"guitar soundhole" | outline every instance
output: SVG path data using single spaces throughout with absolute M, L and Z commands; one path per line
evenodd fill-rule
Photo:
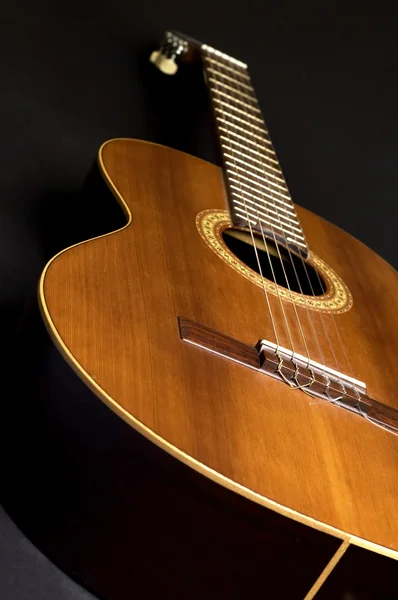
M 263 277 L 273 282 L 274 278 L 279 286 L 297 293 L 312 296 L 320 296 L 326 293 L 326 285 L 321 275 L 309 262 L 305 262 L 302 258 L 287 250 L 284 246 L 266 238 L 266 246 L 262 236 L 254 234 L 258 256 L 258 260 L 253 246 L 253 242 L 250 233 L 234 228 L 227 228 L 222 231 L 222 237 L 229 250 L 248 267 L 261 276 L 259 264 Z

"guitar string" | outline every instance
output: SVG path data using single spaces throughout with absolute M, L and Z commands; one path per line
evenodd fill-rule
M 288 276 L 283 262 L 272 221 L 270 218 L 269 223 L 272 234 L 285 281 L 293 308 L 300 334 L 302 340 L 307 354 L 307 366 L 309 366 L 311 359 L 310 353 L 308 347 L 307 341 L 305 337 L 302 325 L 297 310 L 296 304 L 293 297 Z M 258 210 L 258 205 L 254 203 L 258 221 L 264 245 L 268 250 L 266 238 Z M 292 346 L 292 355 L 290 360 L 294 363 L 296 351 L 295 352 L 291 333 L 290 336 L 290 342 Z M 278 296 L 282 306 L 283 312 L 285 312 L 280 297 L 278 285 L 274 275 L 274 281 Z M 248 181 L 250 181 L 250 174 L 245 168 L 245 172 L 248 177 Z M 263 193 L 256 190 L 256 192 L 262 195 L 264 203 L 265 204 L 265 200 Z M 269 219 L 269 213 L 268 209 L 265 205 L 265 209 Z M 225 65 L 219 60 L 221 69 Z M 250 123 L 248 121 L 247 126 L 252 130 Z M 233 110 L 234 108 L 230 103 L 229 107 Z M 274 207 L 277 213 L 276 205 L 274 201 Z M 231 139 L 230 141 L 230 147 L 232 147 Z M 252 195 L 254 190 L 251 187 Z M 236 82 L 239 83 L 239 82 L 236 77 Z M 237 92 L 239 88 L 235 88 Z
M 277 252 L 281 265 L 283 274 L 288 290 L 298 324 L 301 337 L 302 338 L 307 355 L 307 367 L 309 368 L 311 360 L 310 353 L 303 329 L 292 293 L 290 283 L 280 251 L 279 243 L 276 237 L 269 210 L 268 205 L 262 192 L 258 192 L 262 197 L 264 206 L 261 206 L 266 212 Z M 291 256 L 290 250 L 287 241 L 285 232 L 280 218 L 278 209 L 274 200 L 274 196 L 271 187 L 268 185 L 268 192 L 270 193 L 273 206 L 279 223 L 279 229 L 282 231 L 283 235 L 289 255 L 290 262 L 293 266 L 295 273 L 296 271 L 295 266 Z M 266 247 L 267 243 L 266 238 L 261 220 L 257 203 L 253 200 L 264 244 Z M 249 121 L 248 124 L 248 128 L 249 132 L 254 133 Z M 302 292 L 300 283 L 296 274 L 296 278 L 298 282 L 300 291 Z M 236 101 L 236 94 L 233 92 L 233 101 Z M 254 166 L 251 160 L 248 161 L 249 166 Z M 268 184 L 268 178 L 265 172 L 264 174 Z M 261 156 L 261 163 L 264 167 L 263 161 Z M 294 355 L 292 355 L 292 360 L 294 363 Z M 259 178 L 257 175 L 257 181 L 259 184 Z M 239 88 L 239 81 L 236 80 Z M 246 170 L 247 176 L 250 173 Z M 256 173 L 254 173 L 254 178 L 256 178 Z M 294 230 L 291 231 L 294 235 Z
M 339 362 L 335 353 L 334 348 L 330 340 L 328 329 L 325 324 L 324 315 L 320 312 L 320 316 L 322 324 L 322 327 L 328 342 L 333 358 L 335 364 L 337 368 L 337 378 L 343 390 L 343 396 L 346 391 L 345 386 L 341 380 Z M 351 363 L 347 353 L 346 348 L 342 341 L 340 333 L 333 312 L 331 315 L 334 328 L 339 339 L 340 345 L 343 349 L 346 360 L 348 367 L 349 373 L 353 378 L 353 371 Z M 324 355 L 321 344 L 319 343 L 319 339 L 316 333 L 313 321 L 310 317 L 311 328 L 314 334 L 319 352 L 322 357 L 322 372 L 329 382 L 329 377 L 325 375 L 325 368 L 326 362 L 324 358 Z M 312 296 L 315 297 L 315 294 L 311 279 L 309 276 L 307 266 L 301 254 L 299 254 L 306 276 L 308 283 L 310 287 Z M 294 261 L 292 261 L 290 256 L 291 263 L 293 267 L 298 285 L 299 285 L 300 293 L 304 293 L 302 291 L 301 282 L 295 267 Z M 280 227 L 284 234 L 285 240 L 286 242 L 286 233 L 284 230 L 284 226 L 277 211 L 276 207 L 275 202 L 273 202 L 279 222 L 281 227 Z M 318 272 L 315 268 L 315 271 L 320 287 L 323 288 L 323 286 Z M 356 396 L 359 398 L 359 394 L 355 387 L 351 386 Z M 252 87 L 244 86 L 252 92 L 255 90 Z M 234 149 L 233 148 L 230 139 L 230 149 L 233 153 Z M 252 150 L 246 146 L 242 145 L 243 148 L 249 151 Z M 260 151 L 255 154 L 259 154 L 262 160 L 264 158 Z M 245 88 L 244 96 L 248 96 Z M 254 94 L 254 96 L 249 96 L 254 100 L 256 99 Z M 331 401 L 335 401 L 336 399 L 329 398 Z M 246 213 L 247 211 L 247 206 L 245 202 Z M 259 219 L 260 229 L 261 227 L 261 222 Z M 229 83 L 233 79 L 229 78 Z M 245 141 L 246 141 L 241 135 L 240 137 Z M 289 246 L 286 244 L 288 250 L 289 252 Z M 270 187 L 269 186 L 269 191 L 272 191 Z M 251 164 L 252 168 L 255 165 Z M 269 168 L 270 166 L 268 163 L 267 165 Z M 258 211 L 256 210 L 258 218 Z M 252 203 L 256 206 L 255 202 Z M 266 177 L 268 181 L 268 177 L 266 176 Z M 257 145 L 256 143 L 253 144 Z M 243 82 L 242 85 L 243 88 Z M 242 186 L 241 189 L 242 192 Z
M 247 204 L 243 194 L 241 179 L 236 168 L 237 177 L 240 188 L 248 225 L 253 246 L 260 275 L 262 283 L 262 286 L 268 309 L 275 338 L 276 348 L 279 349 L 280 345 L 277 329 L 268 294 L 267 288 L 265 284 L 265 280 L 259 258 L 251 221 L 248 215 Z M 291 340 L 290 330 L 286 318 L 281 301 L 280 301 L 282 312 L 287 329 L 289 339 Z M 268 248 L 266 249 L 269 263 L 276 286 L 276 282 L 272 264 L 269 254 Z M 206 47 L 202 49 L 205 59 L 208 55 L 206 54 L 211 52 L 210 48 Z M 222 115 L 223 113 L 225 123 L 229 123 L 225 118 L 223 107 L 221 107 Z M 206 68 L 205 71 L 207 76 Z M 217 63 L 212 64 L 218 64 L 218 60 Z
M 324 316 L 320 311 L 319 315 L 321 320 L 323 330 L 333 357 L 337 372 L 337 379 L 343 389 L 343 394 L 345 391 L 345 385 L 341 379 L 341 370 L 339 362 L 329 335 L 325 322 Z M 268 190 L 272 196 L 274 208 L 279 221 L 280 227 L 284 234 L 286 245 L 300 291 L 303 294 L 301 283 L 288 245 L 286 233 L 274 200 L 275 197 L 270 185 Z M 343 351 L 348 368 L 348 376 L 354 377 L 352 366 L 345 345 L 342 340 L 340 331 L 337 325 L 335 316 L 332 312 L 330 316 L 339 341 L 339 344 Z M 312 330 L 315 335 L 317 347 L 322 357 L 322 372 L 325 377 L 325 360 L 323 351 L 317 334 L 316 333 L 313 321 L 310 317 L 310 313 L 307 309 L 307 313 Z M 299 252 L 299 256 L 313 297 L 316 297 L 313 285 L 309 275 L 306 262 Z M 259 104 L 255 94 L 254 88 L 252 86 L 250 97 L 255 102 L 257 102 L 257 107 L 250 102 L 251 106 L 256 109 Z M 264 158 L 257 143 L 255 141 L 254 144 L 257 148 L 263 166 L 270 166 L 265 163 Z M 319 273 L 317 269 L 315 269 L 316 276 L 321 290 L 323 286 Z M 241 83 L 237 80 L 240 87 L 239 92 L 249 98 L 247 91 L 242 89 Z M 265 171 L 265 177 L 269 183 L 268 174 Z M 358 397 L 358 391 L 353 387 L 354 391 Z M 251 166 L 254 166 L 253 161 L 251 161 Z
M 333 346 L 331 342 L 328 330 L 325 324 L 324 315 L 319 313 L 325 335 L 332 354 L 338 375 L 338 380 L 345 391 L 344 385 L 341 380 L 340 371 L 341 373 L 340 365 Z M 334 314 L 330 315 L 339 339 L 340 345 L 343 349 L 349 370 L 349 374 L 353 376 L 352 368 L 350 362 L 345 346 L 342 342 L 339 330 L 337 326 Z M 287 243 L 286 234 L 278 212 L 278 218 L 285 237 L 286 245 L 289 253 L 289 257 L 292 264 L 300 291 L 301 295 L 303 293 L 301 283 L 296 270 L 294 262 L 292 261 L 290 249 Z M 304 260 L 302 255 L 299 252 L 299 256 L 313 297 L 316 297 L 312 282 L 308 272 L 306 261 Z M 324 356 L 317 334 L 316 339 L 318 347 L 323 358 L 323 365 L 325 366 Z M 315 269 L 316 276 L 318 280 L 319 285 L 323 290 L 323 285 L 319 273 L 317 269 Z M 255 95 L 254 88 L 252 88 L 252 96 L 254 101 L 259 105 L 258 100 Z M 260 156 L 262 164 L 265 165 L 262 154 Z M 269 190 L 274 199 L 274 194 L 271 188 Z M 265 177 L 269 183 L 268 175 L 265 172 Z M 310 321 L 314 332 L 314 326 L 311 318 Z M 276 207 L 274 201 L 274 206 L 277 211 Z M 308 316 L 310 314 L 307 310 Z
M 294 235 L 294 231 L 290 225 L 285 226 L 280 217 L 280 212 L 276 204 L 275 195 L 270 184 L 266 168 L 269 166 L 265 160 L 263 155 L 260 151 L 258 144 L 254 142 L 260 157 L 259 163 L 263 166 L 263 170 L 265 178 L 268 184 L 268 189 L 272 202 L 273 207 L 279 223 L 279 228 L 282 232 L 290 262 L 293 268 L 295 278 L 299 288 L 300 294 L 304 295 L 301 281 L 296 268 L 295 262 L 292 257 L 292 253 L 287 238 L 286 227 L 290 228 Z M 307 306 L 303 307 L 313 335 L 319 354 L 322 360 L 322 372 L 325 373 L 325 358 L 314 324 L 311 314 Z M 253 87 L 249 100 L 250 102 L 249 107 L 256 109 L 260 114 L 259 104 L 254 94 Z M 238 93 L 245 93 L 246 96 L 249 97 L 247 93 L 243 91 L 240 80 L 237 80 L 237 89 Z M 269 216 L 268 203 L 263 197 L 264 208 Z M 232 87 L 233 100 L 239 101 Z M 309 369 L 310 361 L 310 354 L 308 351 L 308 362 L 307 366 Z M 255 167 L 252 160 L 249 158 L 249 165 Z M 284 270 L 285 277 L 288 284 L 288 279 Z M 298 256 L 303 260 L 301 254 Z M 265 129 L 265 135 L 268 135 Z M 254 202 L 257 209 L 257 204 Z M 260 221 L 260 227 L 262 228 Z M 257 210 L 258 218 L 259 215 Z
M 273 203 L 280 225 L 280 227 L 284 234 L 286 244 L 290 259 L 301 294 L 303 293 L 300 279 L 296 270 L 294 262 L 291 257 L 291 253 L 287 243 L 285 227 L 280 218 L 274 199 L 274 193 L 269 185 L 269 191 L 273 198 Z M 339 382 L 345 391 L 345 387 L 341 380 L 339 363 L 329 336 L 328 330 L 325 324 L 324 317 L 320 312 L 321 323 L 326 337 L 337 368 Z M 316 343 L 322 359 L 323 373 L 325 376 L 325 361 L 324 354 L 318 336 L 316 333 L 313 321 L 310 317 L 310 314 L 307 308 L 307 314 L 312 330 L 315 335 Z M 331 317 L 345 355 L 347 363 L 349 367 L 350 374 L 352 377 L 352 367 L 345 347 L 341 340 L 341 336 L 332 312 Z M 309 275 L 306 263 L 301 254 L 299 254 L 313 298 L 316 297 L 311 279 Z M 264 158 L 257 143 L 252 142 L 258 149 L 257 154 L 260 156 L 263 166 L 270 166 L 262 160 Z M 323 290 L 323 286 L 318 272 L 315 268 L 315 270 L 319 285 Z M 256 102 L 256 100 L 253 88 L 252 90 L 253 94 L 249 97 Z M 239 91 L 248 97 L 246 88 L 243 93 L 242 86 Z M 268 182 L 269 181 L 267 173 L 264 174 Z M 258 110 L 257 107 L 251 104 L 252 107 Z M 231 151 L 234 152 L 234 150 L 231 143 Z M 250 151 L 246 146 L 242 146 L 246 149 Z
M 258 221 L 264 245 L 266 249 L 269 262 L 282 312 L 285 322 L 290 344 L 291 345 L 292 355 L 290 360 L 294 362 L 296 353 L 294 347 L 293 338 L 283 304 L 280 296 L 279 289 L 276 279 L 273 266 L 271 261 L 265 236 L 257 206 L 255 204 Z M 271 223 L 271 229 L 275 244 L 286 283 L 288 289 L 301 336 L 306 350 L 309 364 L 311 359 L 309 354 L 308 347 L 303 330 L 292 295 L 289 282 L 277 242 L 275 232 Z M 241 186 L 241 197 L 244 203 L 246 211 L 246 217 L 249 223 L 250 219 L 247 209 L 246 200 Z M 217 65 L 221 68 L 225 67 L 218 57 Z M 217 88 L 215 93 L 219 92 L 219 86 L 217 80 L 216 82 Z M 240 177 L 237 168 L 236 174 L 240 181 Z M 231 147 L 232 145 L 228 130 L 228 136 Z M 279 355 L 279 349 L 278 347 L 275 354 Z M 233 109 L 232 105 L 227 103 L 227 106 Z M 246 175 L 250 175 L 249 174 L 245 168 Z M 247 177 L 248 181 L 251 182 L 250 177 Z M 222 73 L 219 68 L 218 72 L 222 75 Z M 224 114 L 224 112 L 221 103 L 221 109 Z M 234 157 L 235 168 L 236 166 L 236 162 Z M 253 188 L 250 186 L 253 195 Z
M 269 186 L 269 191 L 272 196 L 273 206 L 277 215 L 280 227 L 283 233 L 285 242 L 289 257 L 299 289 L 301 295 L 304 295 L 302 285 L 294 262 L 292 256 L 288 242 L 285 227 L 280 218 L 280 213 L 277 208 L 273 193 L 270 184 Z M 326 361 L 324 352 L 315 328 L 314 321 L 307 306 L 306 308 L 306 315 L 312 331 L 321 360 L 322 367 L 321 372 L 325 378 L 327 378 L 325 373 Z M 305 269 L 308 281 L 310 285 L 312 294 L 315 298 L 315 295 L 312 284 L 307 271 L 305 262 L 301 254 L 299 252 L 299 256 Z M 257 104 L 257 106 L 250 103 L 255 109 L 259 110 L 259 104 L 254 91 L 253 87 L 249 98 Z M 259 146 L 255 143 L 262 166 L 267 167 L 269 166 L 265 160 L 263 155 L 260 150 Z M 238 91 L 242 92 L 242 88 L 239 81 L 238 83 L 240 90 Z M 266 171 L 265 173 L 265 178 L 269 181 Z M 319 279 L 319 283 L 322 289 L 321 281 Z

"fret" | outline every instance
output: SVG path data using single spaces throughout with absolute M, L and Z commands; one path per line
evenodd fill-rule
M 248 215 L 241 214 L 239 211 L 240 210 L 235 210 L 235 212 L 239 217 L 248 222 L 250 222 L 250 224 L 254 226 L 257 225 L 257 221 L 256 220 L 252 220 L 248 218 Z
M 279 217 L 281 219 L 285 220 L 289 223 L 294 223 L 294 225 L 289 225 L 294 229 L 301 231 L 297 217 L 293 213 L 288 213 L 279 207 L 275 211 L 275 206 L 268 201 L 264 198 L 260 198 L 257 196 L 249 194 L 235 185 L 231 183 L 230 187 L 232 190 L 232 194 L 236 197 L 241 197 L 247 202 L 252 203 L 255 205 L 264 206 L 268 212 Z M 285 216 L 282 212 L 286 212 L 289 216 Z M 293 219 L 289 218 L 292 216 L 296 218 Z M 274 208 L 269 208 L 272 206 Z
M 245 218 L 249 217 L 254 220 L 255 225 L 260 224 L 260 230 L 262 234 L 264 229 L 268 229 L 271 233 L 273 235 L 277 234 L 279 236 L 285 239 L 285 240 L 294 241 L 294 243 L 303 243 L 304 239 L 303 237 L 297 238 L 291 235 L 285 231 L 280 226 L 270 224 L 268 221 L 259 216 L 253 214 L 249 211 L 248 211 L 243 207 L 238 211 L 245 214 Z
M 248 144 L 256 144 L 256 148 L 262 148 L 266 151 L 270 149 L 266 146 L 261 146 L 258 144 L 249 141 L 244 137 L 238 133 L 235 133 L 226 128 L 219 124 L 218 128 L 222 131 L 228 135 L 224 135 L 220 134 L 220 137 L 227 141 L 229 144 L 233 144 L 242 148 L 248 152 L 251 152 L 257 156 L 260 156 L 264 160 L 269 160 L 268 157 L 263 154 L 257 150 L 250 148 L 232 140 L 230 136 L 232 136 L 244 141 Z M 267 167 L 280 175 L 279 179 L 284 182 L 282 171 L 265 163 Z M 250 156 L 250 160 L 254 160 L 254 158 Z M 232 147 L 233 152 L 237 152 Z M 276 175 L 273 176 L 276 177 Z
M 225 69 L 230 72 L 234 74 L 239 76 L 248 81 L 250 81 L 250 77 L 245 73 L 239 70 L 228 65 L 209 57 L 210 56 L 205 56 L 205 60 L 211 63 L 216 65 L 220 68 Z M 215 72 L 219 73 L 219 70 Z
M 247 168 L 243 168 L 236 164 L 229 161 L 225 161 L 227 165 L 233 167 L 237 170 L 242 171 L 246 174 L 245 177 L 239 173 L 235 173 L 239 177 L 243 177 L 248 180 L 253 184 L 263 188 L 272 194 L 271 198 L 278 202 L 282 202 L 279 198 L 280 197 L 282 198 L 285 205 L 287 200 L 291 203 L 291 199 L 290 195 L 283 194 L 283 193 L 275 189 L 270 189 L 269 187 L 270 183 L 267 179 L 256 174 L 251 173 Z M 265 182 L 267 186 L 258 183 L 258 180 Z M 253 180 L 246 176 L 251 175 L 253 176 Z M 232 157 L 234 161 L 239 161 L 239 159 Z M 278 197 L 274 197 L 275 194 Z
M 279 225 L 282 230 L 286 228 L 293 231 L 288 233 L 294 235 L 296 235 L 294 231 L 298 231 L 300 235 L 298 237 L 302 237 L 300 233 L 300 228 L 294 227 L 281 221 L 279 217 L 278 219 L 269 214 L 270 211 L 265 212 L 254 202 L 247 199 L 242 200 L 237 198 L 240 196 L 233 194 L 235 197 L 234 204 L 236 205 L 247 206 L 247 204 L 254 205 L 256 214 L 261 215 L 267 219 L 274 222 Z M 250 206 L 250 211 L 253 208 Z
M 207 71 L 210 72 L 236 84 L 237 82 L 236 78 L 231 77 L 210 67 L 207 67 Z M 241 82 L 238 82 L 240 87 L 242 87 L 250 91 L 253 91 L 253 87 L 250 85 L 245 84 Z
M 266 159 L 268 161 L 270 161 L 278 166 L 278 168 L 274 167 L 273 168 L 274 171 L 279 172 L 282 177 L 283 177 L 282 173 L 280 169 L 279 163 L 276 157 L 271 141 L 267 140 L 262 140 L 270 145 L 263 145 L 244 137 L 230 129 L 226 128 L 223 130 L 227 132 L 229 137 L 234 137 L 238 139 L 245 139 L 247 144 L 251 144 L 257 148 L 257 152 L 251 148 L 245 148 L 251 152 L 255 152 Z M 242 131 L 246 131 L 245 130 L 233 124 L 227 122 L 229 125 Z M 261 150 L 267 154 L 266 158 L 263 153 L 258 152 L 258 150 Z M 251 131 L 249 135 L 254 136 L 254 135 Z M 232 141 L 230 139 L 231 143 L 237 143 Z M 219 129 L 222 126 L 218 125 Z M 263 139 L 262 137 L 257 139 Z M 275 158 L 270 158 L 273 156 Z
M 257 103 L 257 101 L 255 97 L 251 95 L 245 93 L 222 82 L 218 81 L 214 78 L 212 77 L 207 78 L 210 82 L 227 90 L 231 90 L 233 93 L 248 99 L 253 100 Z M 248 88 L 251 86 L 247 86 Z
M 275 203 L 275 202 L 281 205 L 286 208 L 293 205 L 292 200 L 288 203 L 270 194 L 269 188 L 265 186 L 260 183 L 254 181 L 244 175 L 235 172 L 228 167 L 227 168 L 227 173 L 229 181 L 235 182 L 239 185 L 241 183 L 244 184 L 244 180 L 242 183 L 242 179 L 249 182 L 250 186 L 246 184 L 245 187 L 252 189 L 252 186 L 256 186 L 261 188 L 261 190 L 255 190 L 259 193 L 269 198 Z M 232 164 L 227 161 L 226 162 L 227 166 Z M 234 175 L 235 175 L 240 179 L 235 179 Z M 279 209 L 279 206 L 276 207 Z
M 264 150 L 268 153 L 275 154 L 272 147 L 272 142 L 264 137 L 264 135 L 260 136 L 252 131 L 248 131 L 246 127 L 246 129 L 228 121 L 228 120 L 221 116 L 216 116 L 216 120 L 220 120 L 222 121 L 231 127 L 235 128 L 247 134 L 248 132 L 250 135 L 250 137 L 253 137 L 267 144 L 271 147 L 264 147 Z M 223 115 L 228 114 L 225 111 L 215 108 L 215 112 L 219 112 Z M 274 162 L 279 165 L 278 161 L 275 158 Z M 246 123 L 243 120 L 239 119 L 242 123 Z M 233 132 L 229 131 L 230 134 L 233 135 Z M 267 134 L 264 130 L 262 134 Z
M 264 228 L 275 233 L 279 239 L 288 244 L 292 244 L 295 251 L 299 249 L 304 255 L 308 254 L 305 238 L 284 177 L 268 134 L 246 65 L 205 46 L 202 55 L 206 79 L 209 89 L 223 160 L 232 217 L 237 225 L 242 219 L 260 231 Z
M 260 224 L 260 228 L 263 233 L 263 225 L 268 229 L 270 229 L 273 234 L 277 233 L 278 234 L 287 241 L 306 247 L 303 236 L 297 237 L 289 233 L 287 236 L 286 232 L 281 228 L 276 226 L 272 226 L 263 219 L 258 217 L 254 215 L 249 211 L 245 209 L 240 208 L 235 211 L 238 216 L 243 219 L 250 222 L 253 226 Z
M 273 189 L 269 188 L 269 191 L 281 197 L 291 201 L 291 196 L 290 198 L 289 190 L 285 187 L 280 186 L 279 184 L 269 180 L 267 172 L 265 173 L 266 177 L 265 178 L 255 174 L 253 175 L 257 179 L 261 179 L 261 181 L 265 181 L 269 186 L 271 185 L 278 189 Z M 236 156 L 224 152 L 224 156 L 228 158 L 232 158 L 233 161 L 235 161 L 235 165 L 238 169 L 239 165 L 236 165 L 237 162 L 242 164 L 246 166 L 245 172 L 251 174 L 247 168 L 247 162 L 241 159 Z M 259 168 L 254 165 L 248 165 L 260 173 L 264 173 L 264 169 Z
M 228 117 L 243 124 L 244 125 L 246 125 L 246 129 L 242 130 L 247 132 L 247 129 L 249 129 L 249 134 L 254 135 L 260 139 L 264 139 L 257 135 L 258 134 L 253 134 L 251 130 L 254 129 L 257 131 L 261 131 L 262 134 L 265 135 L 265 133 L 264 129 L 246 121 L 237 116 L 230 113 L 220 108 L 215 107 L 214 110 Z M 269 140 L 264 140 L 267 141 Z
M 307 246 L 306 242 L 303 242 L 297 241 L 293 239 L 289 236 L 285 238 L 287 242 L 291 242 L 296 245 L 300 246 L 307 251 Z
M 217 89 L 213 89 L 213 94 L 221 95 L 227 98 L 231 102 L 237 103 L 248 108 L 249 109 L 256 112 L 256 113 L 261 114 L 261 110 L 252 104 L 250 104 L 241 100 L 231 97 L 231 95 Z M 259 119 L 259 121 L 263 123 L 263 119 Z M 242 112 L 245 114 L 247 114 L 243 111 L 239 111 Z
M 256 202 L 265 203 L 269 208 L 270 202 L 263 197 L 261 198 L 253 193 L 251 186 L 247 185 L 242 182 L 239 182 L 240 186 L 238 188 L 236 185 L 229 183 L 229 187 L 236 190 L 242 194 L 254 199 Z M 284 218 L 292 222 L 299 224 L 298 219 L 294 210 L 292 209 L 288 209 L 284 207 L 278 206 L 278 212 L 274 214 L 284 213 L 288 214 L 290 217 L 294 217 L 294 219 L 290 219 L 281 214 L 281 218 Z M 250 192 L 246 191 L 243 187 L 246 187 L 251 190 Z M 231 181 L 231 178 L 228 179 Z
M 247 64 L 224 53 L 212 47 L 205 44 L 202 47 L 202 51 L 207 52 L 216 56 L 220 58 L 236 65 L 237 66 L 241 67 L 243 69 L 247 70 Z
M 255 144 L 255 142 L 251 142 L 239 134 L 234 133 L 218 124 L 218 129 L 228 134 L 228 138 L 221 136 L 228 140 L 229 143 L 236 145 L 248 151 L 261 157 L 267 161 L 271 161 L 279 165 L 279 164 L 275 159 L 275 161 L 264 155 L 260 152 L 258 150 L 254 150 L 235 141 L 229 138 L 232 136 L 241 139 L 247 143 Z M 283 175 L 281 169 L 274 167 L 268 163 L 263 163 L 266 168 L 271 170 L 280 175 L 279 180 L 284 181 Z M 262 148 L 262 146 L 256 144 L 256 148 Z M 269 148 L 263 147 L 267 152 L 268 149 Z
M 263 161 L 257 159 L 246 154 L 231 147 L 227 144 L 221 143 L 222 148 L 224 148 L 234 153 L 258 164 L 262 166 L 261 172 L 264 172 L 264 168 L 269 166 Z M 277 179 L 276 180 L 281 183 L 270 182 L 270 184 L 280 188 L 288 192 L 286 184 L 284 180 L 278 177 L 273 173 L 267 173 L 267 178 Z M 226 136 L 220 135 L 220 138 L 229 141 L 229 140 Z
M 255 138 L 268 145 L 264 148 L 268 151 L 270 151 L 270 145 L 272 148 L 272 143 L 270 139 L 266 130 L 262 130 L 263 135 L 261 136 L 252 132 L 247 129 L 220 117 L 216 116 L 216 120 L 222 120 L 231 127 L 240 131 L 243 133 L 250 134 L 250 136 Z M 227 130 L 231 135 L 236 135 L 231 130 Z M 223 113 L 221 114 L 226 114 L 225 111 L 221 111 L 216 109 L 217 111 Z M 257 145 L 257 142 L 250 142 Z M 245 140 L 251 141 L 246 137 Z M 240 134 L 239 136 L 241 139 L 242 137 Z M 258 146 L 262 147 L 261 145 Z
M 219 100 L 219 98 L 213 98 L 213 102 L 217 102 L 217 104 L 221 104 L 222 106 L 226 106 L 229 110 L 233 110 L 244 116 L 249 118 L 254 120 L 252 121 L 257 121 L 257 123 L 264 123 L 263 119 L 259 117 L 255 117 L 254 115 L 250 115 L 247 111 L 243 110 L 240 108 L 236 108 L 236 106 L 233 106 L 227 102 L 224 102 L 224 100 Z M 251 128 L 253 127 L 265 133 L 263 126 L 262 128 L 258 127 L 258 125 L 254 125 L 251 123 L 246 122 L 246 125 Z M 238 118 L 234 115 L 230 115 L 234 120 Z M 216 110 L 220 110 L 217 107 Z M 242 121 L 242 119 L 238 119 L 239 120 Z M 214 94 L 214 89 L 213 92 Z M 227 114 L 229 113 L 224 113 Z

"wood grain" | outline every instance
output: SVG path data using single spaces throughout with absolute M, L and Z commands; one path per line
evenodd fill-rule
M 177 318 L 180 314 L 252 346 L 261 338 L 272 340 L 272 330 L 262 290 L 224 264 L 204 243 L 194 226 L 197 213 L 208 208 L 226 208 L 221 169 L 198 159 L 164 147 L 131 140 L 113 140 L 102 147 L 99 159 L 104 177 L 132 219 L 126 228 L 68 249 L 50 262 L 41 279 L 40 300 L 46 324 L 66 358 L 90 388 L 130 425 L 182 461 L 234 491 L 290 517 L 397 559 L 398 553 L 398 437 L 379 428 L 359 416 L 312 399 L 254 371 L 180 341 Z M 297 308 L 306 332 L 312 331 L 310 320 L 318 335 L 325 355 L 320 357 L 315 340 L 308 338 L 312 358 L 334 367 L 331 343 L 339 360 L 339 369 L 367 383 L 369 396 L 398 409 L 395 380 L 395 359 L 398 346 L 398 316 L 394 306 L 398 290 L 397 274 L 385 261 L 346 233 L 300 207 L 298 213 L 310 248 L 333 268 L 349 286 L 355 302 L 351 310 L 335 317 L 339 336 L 332 318 Z M 298 353 L 306 354 L 290 302 L 283 304 Z M 271 307 L 278 324 L 281 345 L 289 346 L 278 299 L 271 298 Z
M 178 317 L 181 339 L 188 342 L 224 357 L 234 360 L 250 368 L 256 369 L 260 369 L 260 359 L 259 354 L 255 347 L 247 345 L 219 333 L 183 317 Z
M 47 336 L 42 322 L 36 312 L 24 325 L 23 343 L 18 344 L 18 364 L 26 363 L 19 402 L 8 402 L 3 415 L 7 423 L 7 450 L 13 457 L 2 471 L 2 502 L 20 528 L 51 561 L 102 599 L 127 600 L 134 598 L 166 598 L 172 600 L 195 600 L 227 598 L 233 600 L 266 596 L 302 600 L 342 541 L 304 525 L 248 500 L 203 476 L 162 450 L 139 434 L 99 401 L 69 367 Z M 384 561 L 398 563 L 382 556 Z
M 243 343 L 185 318 L 178 317 L 181 339 L 221 356 L 238 362 L 250 368 L 258 370 L 293 387 L 304 386 L 312 395 L 354 412 L 396 434 L 398 433 L 398 410 L 376 401 L 365 394 L 357 391 L 347 386 L 336 378 L 326 378 L 320 367 L 312 369 L 305 366 L 305 362 L 300 362 L 296 356 L 294 363 L 290 360 L 280 361 L 274 351 L 264 350 L 261 341 L 254 347 Z

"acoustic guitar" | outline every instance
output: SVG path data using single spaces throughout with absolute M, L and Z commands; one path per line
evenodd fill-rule
M 377 254 L 337 227 L 293 203 L 264 121 L 246 64 L 177 32 L 167 32 L 160 49 L 151 55 L 151 62 L 167 76 L 175 74 L 179 63 L 201 61 L 209 95 L 223 168 L 173 149 L 134 139 L 113 139 L 99 149 L 95 177 L 97 189 L 111 193 L 124 211 L 127 223 L 119 229 L 67 248 L 47 263 L 39 283 L 39 303 L 47 330 L 64 359 L 104 406 L 101 440 L 105 443 L 107 428 L 123 426 L 122 436 L 140 438 L 147 449 L 153 446 L 153 463 L 172 465 L 177 477 L 165 475 L 162 493 L 149 468 L 135 480 L 133 458 L 119 456 L 136 492 L 145 484 L 149 493 L 130 502 L 125 482 L 119 485 L 115 512 L 107 506 L 95 520 L 96 528 L 113 513 L 112 542 L 96 537 L 76 561 L 70 552 L 71 570 L 96 591 L 118 600 L 136 597 L 194 598 L 236 598 L 253 597 L 294 598 L 398 598 L 398 417 L 396 366 L 398 343 L 398 274 Z M 79 526 L 82 533 L 91 525 L 88 511 Z M 89 559 L 94 567 L 81 567 Z

